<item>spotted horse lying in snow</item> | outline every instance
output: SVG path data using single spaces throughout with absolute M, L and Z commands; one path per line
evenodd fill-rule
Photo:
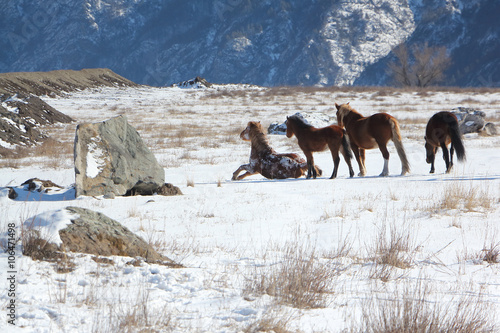
M 256 122 L 250 121 L 245 129 L 241 132 L 240 137 L 242 140 L 251 142 L 251 151 L 249 163 L 240 166 L 233 174 L 232 180 L 240 180 L 246 177 L 259 173 L 266 178 L 271 179 L 299 178 L 307 172 L 308 167 L 306 161 L 295 153 L 289 153 L 279 154 L 274 151 L 269 144 L 266 136 L 262 129 L 260 122 Z M 316 166 L 314 166 L 320 176 L 323 172 Z M 239 175 L 244 169 L 246 173 Z

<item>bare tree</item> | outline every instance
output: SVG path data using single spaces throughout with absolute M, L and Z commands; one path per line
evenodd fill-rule
M 446 47 L 431 47 L 426 43 L 422 45 L 416 45 L 411 48 L 411 55 L 408 48 L 405 44 L 401 44 L 394 49 L 393 52 L 397 60 L 388 64 L 388 71 L 396 83 L 403 86 L 409 86 L 426 87 L 443 81 L 445 77 L 443 72 L 451 65 L 451 60 L 447 54 Z

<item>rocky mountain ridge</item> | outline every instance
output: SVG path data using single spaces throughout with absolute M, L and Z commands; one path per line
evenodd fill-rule
M 427 42 L 432 46 L 446 46 L 454 64 L 448 69 L 446 85 L 473 86 L 500 86 L 499 58 L 500 50 L 500 30 L 495 16 L 500 10 L 500 2 L 491 0 L 295 0 L 282 1 L 218 0 L 211 2 L 189 2 L 177 0 L 139 0 L 129 1 L 107 0 L 53 0 L 46 2 L 23 0 L 0 4 L 0 9 L 4 15 L 0 24 L 0 32 L 6 37 L 0 43 L 0 72 L 106 67 L 138 83 L 163 86 L 198 76 L 217 83 L 249 83 L 266 86 L 289 85 L 382 85 L 391 83 L 386 71 L 387 64 L 392 58 L 390 51 L 401 42 L 407 41 L 411 44 Z

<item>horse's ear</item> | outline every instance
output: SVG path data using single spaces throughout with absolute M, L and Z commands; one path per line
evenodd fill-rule
M 345 103 L 348 105 L 349 105 L 350 102 Z
M 340 107 L 336 102 L 335 105 L 335 106 L 337 109 L 337 111 Z

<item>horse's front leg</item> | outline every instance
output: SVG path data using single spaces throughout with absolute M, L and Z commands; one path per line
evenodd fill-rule
M 360 148 L 356 145 L 351 142 L 351 148 L 355 156 L 355 158 L 358 164 L 359 168 L 360 171 L 358 175 L 363 178 L 366 174 L 366 170 L 364 166 L 364 160 L 365 156 L 364 149 Z
M 233 173 L 232 180 L 240 180 L 247 177 L 257 173 L 257 172 L 254 171 L 250 164 L 244 164 L 246 165 L 242 165 Z M 241 171 L 242 171 L 245 170 L 246 172 L 246 173 L 240 176 L 238 176 Z
M 437 152 L 438 147 L 433 147 L 431 153 L 427 152 L 427 162 L 431 164 L 430 174 L 435 172 L 434 160 L 435 162 L 435 156 Z

